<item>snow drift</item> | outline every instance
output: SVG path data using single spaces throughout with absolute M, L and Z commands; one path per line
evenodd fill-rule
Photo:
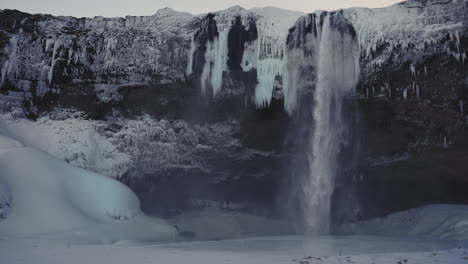
M 341 227 L 340 233 L 347 234 L 382 235 L 391 236 L 419 236 L 452 240 L 468 240 L 468 205 L 437 204 L 420 207 L 401 212 L 394 213 L 384 217 L 372 219 L 367 221 L 346 224 Z
M 66 239 L 74 243 L 112 243 L 123 240 L 153 241 L 172 240 L 176 238 L 176 233 L 175 229 L 161 220 L 147 217 L 139 209 L 140 204 L 138 198 L 129 188 L 115 180 L 72 166 L 41 151 L 25 147 L 20 143 L 7 137 L 0 135 L 0 199 L 3 205 L 0 209 L 3 220 L 0 219 L 0 235 L 21 237 L 36 236 L 58 239 Z

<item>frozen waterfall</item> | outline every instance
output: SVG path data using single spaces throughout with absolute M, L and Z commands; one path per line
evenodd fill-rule
M 227 38 L 228 38 L 229 28 L 226 28 L 220 32 L 219 31 L 219 36 L 216 37 L 213 42 L 208 42 L 207 44 L 205 56 L 205 62 L 201 76 L 201 88 L 203 94 L 207 93 L 208 84 L 211 84 L 213 95 L 215 95 L 221 90 L 223 77 L 223 73 L 226 69 L 226 65 L 228 57 Z

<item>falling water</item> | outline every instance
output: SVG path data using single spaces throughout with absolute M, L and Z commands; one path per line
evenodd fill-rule
M 301 184 L 303 193 L 301 209 L 304 217 L 304 231 L 308 234 L 323 234 L 329 232 L 331 199 L 334 188 L 334 180 L 336 176 L 338 163 L 337 161 L 341 146 L 346 142 L 345 129 L 343 122 L 342 109 L 344 97 L 351 92 L 357 83 L 359 74 L 359 48 L 354 35 L 333 23 L 337 23 L 333 15 L 327 15 L 323 22 L 317 49 L 318 59 L 316 60 L 317 81 L 313 96 L 312 115 L 313 124 L 309 125 L 314 128 L 308 141 L 310 145 L 306 148 L 308 168 L 306 177 L 302 177 L 303 181 Z

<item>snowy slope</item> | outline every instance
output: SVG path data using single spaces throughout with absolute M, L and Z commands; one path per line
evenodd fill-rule
M 70 240 L 76 243 L 111 243 L 122 240 L 136 240 L 140 241 L 163 240 L 173 240 L 176 236 L 175 229 L 161 220 L 147 217 L 139 210 L 139 201 L 135 194 L 122 184 L 112 179 L 81 169 L 72 166 L 41 151 L 30 148 L 24 147 L 20 143 L 5 136 L 0 136 L 0 198 L 8 207 L 8 211 L 2 215 L 4 219 L 0 222 L 0 235 L 4 236 L 23 237 L 36 236 Z
M 439 205 L 432 205 L 416 208 L 406 211 L 394 213 L 384 217 L 361 222 L 345 224 L 341 229 L 340 233 L 348 234 L 400 236 L 422 236 L 445 239 L 468 240 L 468 205 L 455 205 L 441 204 Z

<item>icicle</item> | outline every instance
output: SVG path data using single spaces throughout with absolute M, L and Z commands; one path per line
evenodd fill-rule
M 193 68 L 193 57 L 196 50 L 196 43 L 195 38 L 193 33 L 191 36 L 191 45 L 189 53 L 187 68 L 186 70 L 187 76 L 190 76 L 192 74 Z
M 285 37 L 272 39 L 271 36 L 264 36 L 262 32 L 258 32 L 258 39 L 250 43 L 246 43 L 244 49 L 241 66 L 245 72 L 249 71 L 255 68 L 257 71 L 257 79 L 258 83 L 255 89 L 254 102 L 258 108 L 267 107 L 271 102 L 273 91 L 277 77 L 284 77 L 285 59 L 284 61 L 285 47 Z M 284 85 L 285 90 L 288 88 Z
M 444 149 L 447 149 L 448 147 L 447 139 L 444 135 L 443 139 Z
M 403 90 L 403 99 L 407 100 L 407 89 L 406 86 Z
M 284 61 L 277 59 L 264 59 L 258 61 L 257 70 L 257 77 L 258 83 L 255 89 L 255 102 L 257 106 L 260 105 L 268 106 L 270 104 L 274 87 L 276 76 L 283 76 Z
M 52 82 L 53 78 L 53 72 L 56 62 L 59 59 L 56 59 L 57 52 L 61 45 L 61 44 L 60 40 L 56 40 L 58 41 L 55 41 L 54 46 L 53 53 L 51 61 L 51 65 L 49 71 L 48 79 L 49 83 L 49 86 Z
M 229 28 L 226 28 L 220 32 L 213 42 L 208 42 L 206 46 L 205 58 L 205 62 L 201 76 L 201 85 L 202 93 L 207 93 L 207 84 L 211 84 L 213 91 L 213 96 L 215 96 L 221 89 L 223 77 L 223 73 L 226 69 L 227 65 L 228 53 L 227 39 L 229 31 Z
M 428 67 L 424 66 L 424 72 L 427 77 L 427 68 Z
M 459 30 L 455 30 L 455 45 L 457 50 L 461 49 L 460 48 L 460 37 Z
M 416 69 L 414 64 L 411 64 L 410 66 L 410 70 L 413 77 L 416 77 Z
M 463 100 L 459 100 L 459 105 L 461 114 L 462 113 L 464 113 L 464 104 Z
M 111 37 L 112 38 L 105 39 L 106 46 L 106 50 L 105 59 L 106 60 L 110 59 L 112 55 L 112 51 L 115 50 L 115 49 L 117 45 L 118 39 L 115 39 Z
M 73 49 L 71 48 L 69 48 L 68 57 L 67 65 L 69 65 L 71 63 L 73 55 Z
M 256 40 L 251 42 L 245 43 L 244 47 L 244 51 L 242 59 L 241 66 L 244 72 L 247 72 L 255 68 L 257 68 L 258 52 L 259 48 L 258 47 L 258 40 Z
M 416 98 L 419 99 L 420 93 L 419 85 L 416 85 Z
M 18 66 L 18 60 L 17 56 L 18 50 L 18 40 L 17 36 L 14 36 L 10 39 L 7 51 L 8 53 L 8 58 L 4 63 L 3 67 L 1 67 L 1 69 L 2 85 L 12 74 L 16 74 Z
M 45 40 L 45 52 L 47 52 L 52 44 L 54 44 L 55 40 L 53 39 L 49 39 L 49 38 Z

